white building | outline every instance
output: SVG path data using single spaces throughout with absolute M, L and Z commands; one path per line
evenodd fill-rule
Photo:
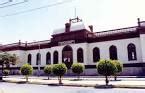
M 138 19 L 138 26 L 124 28 L 105 31 L 99 32 L 94 32 L 93 30 L 93 26 L 86 26 L 80 19 L 76 18 L 75 19 L 71 19 L 69 23 L 66 23 L 64 28 L 58 29 L 53 31 L 52 38 L 49 40 L 41 41 L 29 43 L 24 43 L 20 42 L 6 45 L 2 45 L 0 46 L 1 50 L 2 51 L 10 53 L 15 54 L 20 57 L 20 63 L 16 66 L 12 67 L 12 69 L 19 69 L 22 64 L 27 63 L 31 64 L 34 68 L 34 69 L 38 69 L 39 67 L 43 68 L 45 65 L 50 64 L 55 64 L 65 62 L 68 67 L 77 62 L 84 64 L 86 69 L 84 74 L 87 75 L 93 75 L 97 74 L 96 65 L 97 61 L 101 59 L 116 59 L 120 60 L 123 64 L 124 67 L 122 75 L 144 75 L 145 57 L 145 21 L 139 21 Z

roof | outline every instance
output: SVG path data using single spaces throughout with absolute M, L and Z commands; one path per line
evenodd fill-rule
M 88 26 L 82 22 L 78 22 L 76 23 L 72 23 L 70 28 L 70 32 L 73 31 L 79 31 L 83 29 L 90 30 Z M 65 31 L 65 27 L 57 29 L 56 28 L 53 32 L 53 35 L 58 34 L 64 33 Z

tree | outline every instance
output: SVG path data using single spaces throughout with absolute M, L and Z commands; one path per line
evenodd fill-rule
M 47 74 L 48 78 L 49 81 L 49 75 L 51 74 L 52 70 L 52 65 L 46 65 L 44 68 L 44 73 Z
M 16 65 L 14 64 L 18 63 L 18 58 L 15 54 L 11 54 L 4 52 L 5 53 L 1 53 L 0 56 L 0 64 L 2 67 L 2 75 L 3 77 L 3 72 L 5 66 L 8 70 L 10 66 L 11 65 Z M 2 80 L 2 77 L 1 78 Z
M 67 69 L 66 65 L 62 63 L 63 64 L 54 64 L 52 68 L 52 71 L 54 75 L 58 76 L 59 85 L 60 84 L 62 84 L 62 77 L 67 71 Z
M 80 78 L 80 74 L 83 73 L 83 72 L 85 68 L 83 64 L 78 63 L 74 63 L 72 66 L 72 72 L 76 74 L 77 74 L 78 78 L 79 81 Z
M 26 82 L 28 82 L 28 78 L 31 74 L 32 76 L 33 71 L 33 67 L 32 66 L 28 64 L 24 64 L 20 69 L 22 75 L 24 75 L 26 79 Z
M 100 60 L 97 65 L 97 69 L 99 74 L 104 75 L 106 79 L 105 80 L 107 86 L 109 82 L 108 77 L 108 76 L 113 75 L 115 74 L 117 69 L 114 63 L 110 60 Z
M 117 80 L 117 76 L 121 71 L 122 73 L 123 67 L 123 66 L 120 61 L 116 60 L 112 60 L 112 61 L 115 65 L 117 69 L 115 75 L 114 73 L 114 78 L 115 82 Z

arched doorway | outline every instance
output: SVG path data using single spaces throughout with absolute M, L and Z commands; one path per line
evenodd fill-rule
M 67 45 L 67 46 L 64 47 L 62 51 L 62 62 L 66 64 L 67 68 L 70 69 L 73 63 L 73 51 L 71 47 Z

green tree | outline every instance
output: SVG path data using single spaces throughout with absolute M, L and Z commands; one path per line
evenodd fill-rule
M 114 75 L 114 79 L 116 82 L 117 78 L 117 75 L 122 72 L 123 68 L 123 66 L 120 61 L 116 60 L 112 60 L 112 61 L 115 65 L 117 69 L 115 74 Z
M 25 64 L 20 68 L 21 74 L 25 76 L 27 82 L 28 82 L 28 78 L 31 74 L 32 76 L 33 71 L 33 67 L 32 66 L 28 64 Z
M 76 74 L 77 74 L 78 78 L 79 81 L 80 78 L 80 74 L 83 73 L 83 72 L 85 68 L 83 64 L 78 63 L 74 63 L 72 66 L 72 72 Z
M 52 68 L 52 71 L 54 75 L 58 76 L 59 85 L 60 84 L 62 84 L 62 77 L 67 71 L 67 69 L 66 65 L 62 63 L 63 64 L 54 64 Z
M 46 65 L 44 68 L 44 73 L 47 74 L 48 78 L 49 81 L 49 75 L 51 74 L 52 70 L 52 65 Z
M 110 60 L 100 60 L 97 65 L 97 67 L 98 73 L 104 76 L 105 76 L 106 79 L 105 80 L 107 86 L 109 82 L 108 77 L 108 76 L 113 75 L 115 74 L 117 69 L 114 63 Z
M 10 65 L 14 65 L 19 62 L 18 58 L 15 54 L 11 54 L 4 52 L 5 53 L 1 53 L 0 56 L 0 64 L 2 67 L 2 75 L 3 77 L 3 72 L 5 66 L 7 70 L 8 68 L 9 70 Z M 1 78 L 2 80 L 2 77 Z

